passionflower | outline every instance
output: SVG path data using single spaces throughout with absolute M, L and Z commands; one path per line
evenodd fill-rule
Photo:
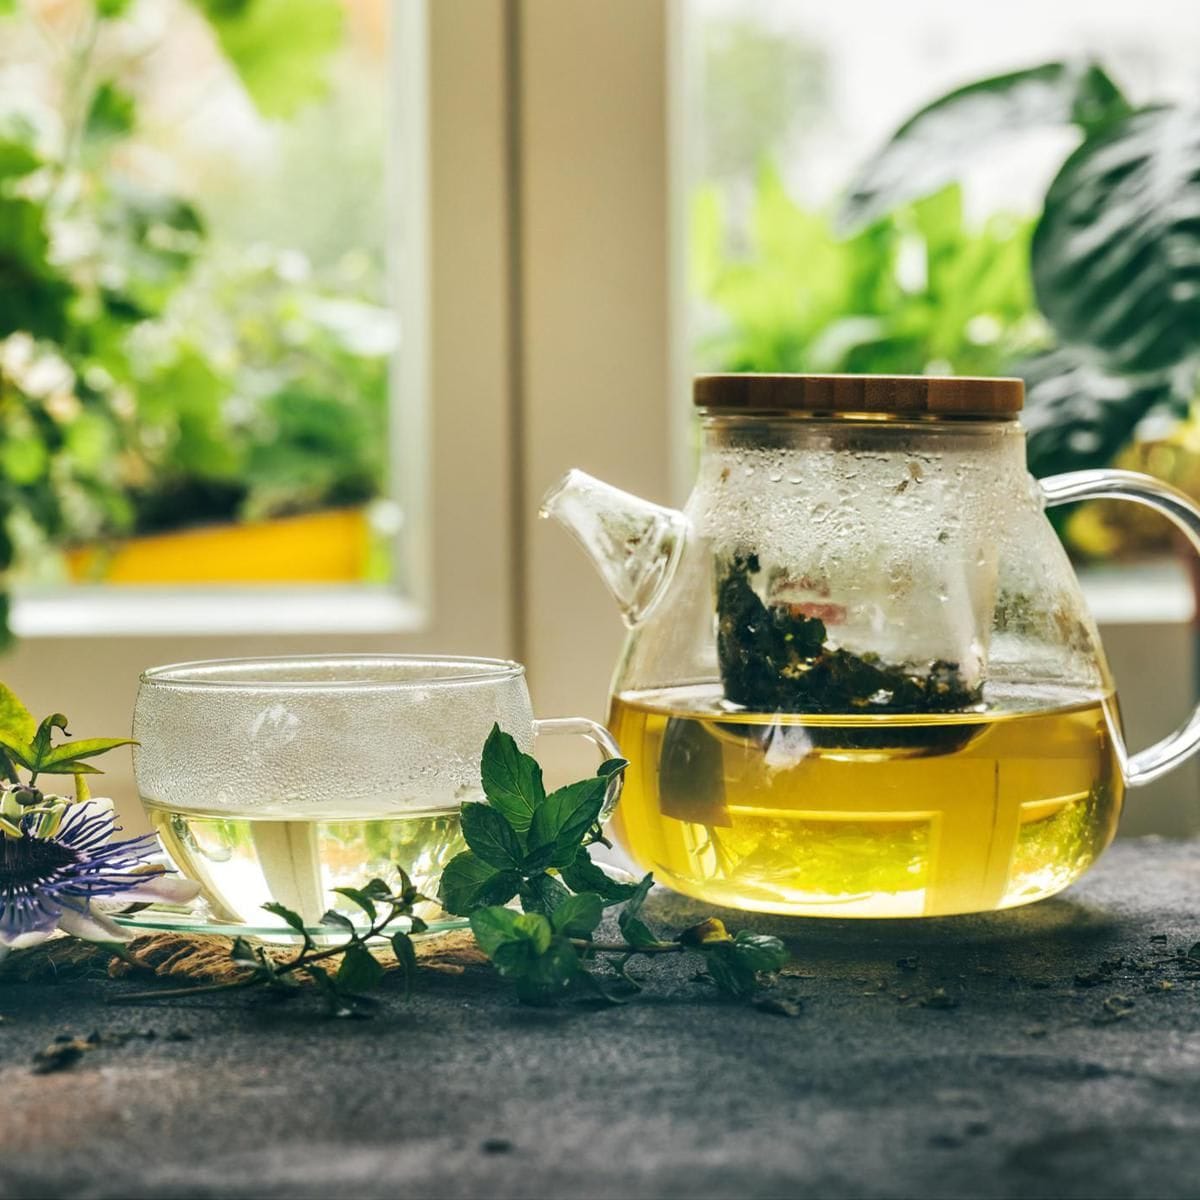
M 75 803 L 65 798 L 5 787 L 0 802 L 0 960 L 12 950 L 37 944 L 59 929 L 84 940 L 108 942 L 127 941 L 130 935 L 92 904 L 97 900 L 116 903 L 163 900 L 180 904 L 196 896 L 198 885 L 172 876 L 164 867 L 150 861 L 160 848 L 154 834 L 116 841 L 111 838 L 118 829 L 110 800 L 98 798 Z

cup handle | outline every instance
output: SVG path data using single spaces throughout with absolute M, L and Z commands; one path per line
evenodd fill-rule
M 606 727 L 587 718 L 579 717 L 539 719 L 533 722 L 534 736 L 559 734 L 584 736 L 598 748 L 602 762 L 614 758 L 623 758 L 619 745 Z M 623 783 L 623 771 L 611 777 L 599 819 L 602 824 L 607 821 L 615 809 L 621 794 Z
M 1128 500 L 1148 507 L 1170 519 L 1182 532 L 1196 551 L 1200 554 L 1200 509 L 1182 492 L 1147 475 L 1121 470 L 1108 469 L 1071 472 L 1052 476 L 1039 481 L 1047 507 L 1088 499 L 1106 498 Z M 1179 765 L 1200 748 L 1200 703 L 1188 719 L 1170 735 L 1125 760 L 1124 773 L 1127 786 L 1134 787 L 1148 783 Z

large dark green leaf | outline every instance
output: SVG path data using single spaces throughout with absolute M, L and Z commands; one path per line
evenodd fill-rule
M 72 291 L 49 261 L 49 238 L 46 230 L 44 209 L 40 204 L 25 198 L 0 194 L 0 338 L 20 329 L 38 337 L 61 338 L 67 326 L 66 310 Z
M 525 863 L 526 870 L 540 870 L 548 867 L 565 868 L 574 864 L 582 839 L 599 817 L 607 787 L 607 779 L 597 777 L 570 784 L 551 793 L 533 815 L 528 835 L 528 853 Z
M 922 109 L 900 127 L 885 146 L 863 166 L 851 184 L 839 215 L 839 226 L 844 233 L 862 229 L 900 205 L 934 191 L 960 175 L 966 161 L 1004 137 L 1034 129 L 1076 123 L 1087 129 L 1101 127 L 1129 109 L 1118 89 L 1099 66 L 1086 62 L 1057 62 L 981 80 L 951 92 Z
M 124 136 L 133 131 L 136 115 L 136 105 L 132 96 L 113 81 L 104 81 L 96 89 L 86 116 L 84 132 L 86 138 L 93 142 L 109 142 Z
M 1096 347 L 1124 372 L 1170 368 L 1200 351 L 1200 109 L 1153 108 L 1131 113 L 1085 143 L 1069 157 L 1049 189 L 1032 248 L 1034 282 L 1038 303 L 1064 342 Z
M 483 803 L 470 803 L 462 805 L 461 814 L 463 835 L 469 847 L 483 862 L 502 870 L 521 868 L 524 852 L 515 832 L 500 813 Z
M 441 878 L 439 892 L 442 905 L 448 912 L 465 916 L 481 905 L 503 905 L 516 895 L 521 882 L 521 875 L 514 871 L 503 871 L 483 861 L 470 851 L 465 851 L 456 856 L 446 867 Z
M 1126 376 L 1107 371 L 1095 354 L 1065 347 L 1027 361 L 1018 368 L 1028 387 L 1022 420 L 1028 436 L 1028 465 L 1036 477 L 1063 471 L 1106 466 L 1131 436 L 1135 427 L 1151 409 L 1169 402 L 1173 392 L 1165 376 Z
M 563 903 L 570 898 L 570 893 L 564 885 L 551 875 L 544 872 L 533 876 L 523 882 L 519 890 L 520 902 L 525 913 L 534 912 L 549 916 Z
M 534 811 L 545 801 L 545 793 L 540 766 L 533 757 L 521 751 L 512 737 L 495 724 L 486 740 L 483 750 L 481 764 L 482 786 L 491 806 L 502 814 L 510 826 L 519 833 L 528 832 Z

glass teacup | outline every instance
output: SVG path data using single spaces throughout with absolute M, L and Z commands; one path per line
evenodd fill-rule
M 495 723 L 528 752 L 538 733 L 578 733 L 592 740 L 606 759 L 620 753 L 607 729 L 583 717 L 535 721 L 522 664 L 493 659 L 398 656 L 294 657 L 196 662 L 152 668 L 142 675 L 134 716 L 135 772 L 142 803 L 166 850 L 182 873 L 200 884 L 202 901 L 213 922 L 283 926 L 261 906 L 274 900 L 301 914 L 314 927 L 331 907 L 356 920 L 362 914 L 333 888 L 360 886 L 375 876 L 394 884 L 402 867 L 424 895 L 435 898 L 443 867 L 464 848 L 460 826 L 461 804 L 481 799 L 480 750 Z M 613 781 L 604 816 L 614 807 L 619 781 Z M 417 908 L 427 918 L 440 914 L 435 904 Z

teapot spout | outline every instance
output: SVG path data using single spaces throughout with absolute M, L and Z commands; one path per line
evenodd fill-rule
M 589 555 L 618 604 L 626 624 L 632 627 L 647 615 L 663 593 L 676 567 L 689 524 L 683 513 L 651 503 L 609 485 L 581 471 L 571 469 L 543 498 L 539 516 L 554 518 L 570 532 Z

